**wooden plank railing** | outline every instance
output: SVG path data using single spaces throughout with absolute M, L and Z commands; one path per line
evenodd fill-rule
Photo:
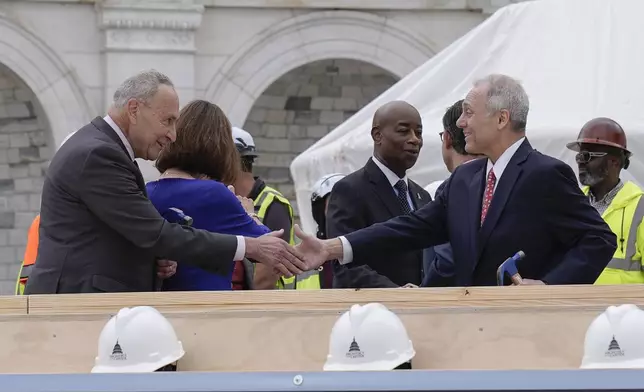
M 89 372 L 96 355 L 98 334 L 109 317 L 124 306 L 150 305 L 164 313 L 173 324 L 187 353 L 178 365 L 180 370 L 211 371 L 319 371 L 326 358 L 330 331 L 338 316 L 355 303 L 381 302 L 400 315 L 418 352 L 412 363 L 416 369 L 553 369 L 578 367 L 582 356 L 584 335 L 590 322 L 608 306 L 629 303 L 644 306 L 644 286 L 541 286 L 422 289 L 337 290 L 292 292 L 284 291 L 147 293 L 64 295 L 37 295 L 25 297 L 0 297 L 0 332 L 4 349 L 0 354 L 3 373 L 30 373 Z

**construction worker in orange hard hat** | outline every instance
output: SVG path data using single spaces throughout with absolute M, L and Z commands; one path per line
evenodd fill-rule
M 589 198 L 590 204 L 596 208 L 618 239 L 618 246 L 612 259 L 595 283 L 612 285 L 644 283 L 644 267 L 642 263 L 642 253 L 644 253 L 644 227 L 641 222 L 644 215 L 644 201 L 642 197 L 644 191 L 631 181 L 623 182 L 620 178 L 621 170 L 628 168 L 632 154 L 627 148 L 627 141 L 625 133 L 621 126 L 614 120 L 601 117 L 589 121 L 582 128 L 576 141 L 567 144 L 568 148 L 577 152 L 576 161 L 578 165 L 580 182 L 583 186 L 583 191 Z

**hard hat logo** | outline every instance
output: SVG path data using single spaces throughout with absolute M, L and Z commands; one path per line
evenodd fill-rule
M 412 343 L 402 322 L 397 315 L 379 303 L 370 303 L 365 305 L 353 305 L 350 310 L 341 315 L 332 328 L 329 343 L 329 353 L 323 368 L 326 371 L 380 371 L 393 370 L 410 361 L 415 355 Z
M 589 326 L 584 341 L 584 352 L 580 367 L 588 369 L 616 368 L 633 368 L 644 369 L 644 341 L 641 337 L 641 332 L 644 327 L 644 311 L 633 304 L 625 304 L 618 306 L 610 306 L 601 314 L 595 318 Z
M 115 344 L 111 354 L 110 356 L 110 360 L 119 361 L 123 360 L 127 360 L 127 355 L 123 352 L 121 347 L 117 340 L 116 344 Z
M 353 359 L 362 358 L 364 357 L 364 353 L 360 348 L 354 337 L 351 344 L 350 345 L 349 351 L 346 353 L 346 357 L 349 358 Z
M 608 348 L 609 349 L 605 352 L 606 357 L 619 357 L 624 356 L 624 351 L 621 349 L 619 344 L 615 338 L 615 336 L 613 336 Z
M 121 308 L 116 316 L 110 318 L 103 328 L 98 340 L 98 352 L 91 373 L 135 373 L 176 370 L 176 362 L 185 355 L 181 341 L 179 341 L 172 325 L 158 310 L 148 306 L 140 306 L 132 308 Z

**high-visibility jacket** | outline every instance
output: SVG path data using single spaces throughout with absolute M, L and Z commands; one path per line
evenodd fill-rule
M 23 295 L 25 287 L 31 271 L 36 260 L 39 239 L 38 235 L 40 219 L 40 215 L 37 215 L 34 220 L 33 220 L 28 232 L 27 244 L 22 264 L 18 276 L 16 284 L 16 295 Z
M 635 183 L 628 181 L 622 188 L 602 215 L 602 217 L 617 237 L 617 248 L 612 259 L 594 284 L 603 285 L 636 284 L 644 283 L 644 266 L 642 262 L 642 255 L 644 251 L 644 226 L 642 222 L 644 215 L 644 192 Z M 589 187 L 583 187 L 583 192 L 588 195 Z
M 266 213 L 273 202 L 280 202 L 284 204 L 288 207 L 291 223 L 294 219 L 293 208 L 288 200 L 277 190 L 266 185 L 254 200 L 255 211 L 260 221 L 264 221 Z M 317 270 L 311 270 L 291 278 L 281 277 L 278 280 L 276 285 L 278 289 L 316 290 L 321 289 L 319 271 Z M 293 226 L 292 223 L 289 234 L 289 242 L 292 246 L 296 244 Z

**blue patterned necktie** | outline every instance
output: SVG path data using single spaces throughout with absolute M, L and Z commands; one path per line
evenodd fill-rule
M 400 205 L 402 209 L 404 214 L 408 214 L 412 211 L 408 202 L 407 196 L 408 194 L 408 190 L 406 182 L 403 180 L 399 180 L 394 187 L 397 191 L 397 198 Z

